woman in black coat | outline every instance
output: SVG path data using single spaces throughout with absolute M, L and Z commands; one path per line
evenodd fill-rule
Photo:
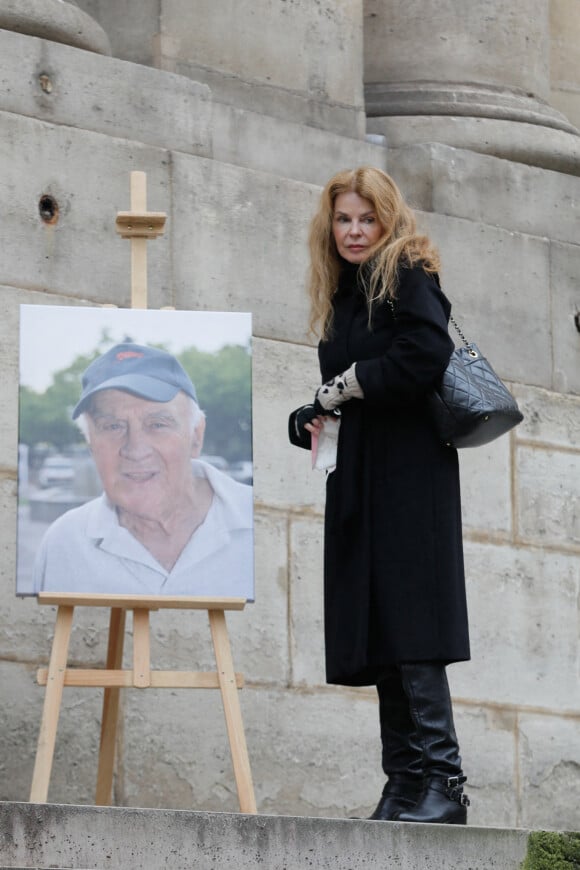
M 428 238 L 417 234 L 414 216 L 392 179 L 377 168 L 366 167 L 337 174 L 326 185 L 310 231 L 312 328 L 320 333 L 319 358 L 323 384 L 317 391 L 314 401 L 290 414 L 289 429 L 291 443 L 310 449 L 312 436 L 321 438 L 327 418 L 340 416 L 336 468 L 328 475 L 325 521 L 325 631 L 327 682 L 352 686 L 377 685 L 379 700 L 383 768 L 388 779 L 372 819 L 465 824 L 467 800 L 445 669 L 447 663 L 470 659 L 462 546 L 459 477 L 456 451 L 440 443 L 430 423 L 425 397 L 445 368 L 454 346 L 446 328 L 451 307 L 438 285 L 439 256 Z

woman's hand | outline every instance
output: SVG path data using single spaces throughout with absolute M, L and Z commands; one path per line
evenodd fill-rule
M 299 409 L 296 413 L 294 420 L 295 430 L 298 437 L 301 437 L 302 432 L 307 431 L 312 435 L 319 434 L 324 424 L 324 416 L 339 416 L 340 412 L 330 410 L 321 414 L 319 409 L 313 404 L 308 404 Z
M 304 428 L 312 434 L 315 435 L 319 435 L 323 427 L 324 423 L 324 417 L 319 415 L 319 416 L 313 418 L 309 423 L 305 424 Z

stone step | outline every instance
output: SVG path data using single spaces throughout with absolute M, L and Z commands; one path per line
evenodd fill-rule
M 74 868 L 78 870 L 155 870 L 159 868 L 209 870 L 307 870 L 369 870 L 373 868 L 395 868 L 399 870 L 519 870 L 528 848 L 529 830 L 424 825 L 356 820 L 195 812 L 154 809 L 120 808 L 2 802 L 0 806 L 0 868 Z

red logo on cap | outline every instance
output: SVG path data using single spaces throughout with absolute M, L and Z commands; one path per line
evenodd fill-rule
M 122 352 L 118 352 L 116 355 L 116 359 L 119 361 L 129 358 L 139 358 L 144 356 L 143 352 L 129 351 Z

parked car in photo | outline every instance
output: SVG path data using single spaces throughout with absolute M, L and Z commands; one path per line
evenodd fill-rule
M 73 462 L 65 456 L 55 455 L 46 458 L 41 467 L 38 474 L 38 483 L 40 487 L 45 488 L 53 487 L 57 486 L 62 487 L 71 487 L 74 481 L 75 472 Z

